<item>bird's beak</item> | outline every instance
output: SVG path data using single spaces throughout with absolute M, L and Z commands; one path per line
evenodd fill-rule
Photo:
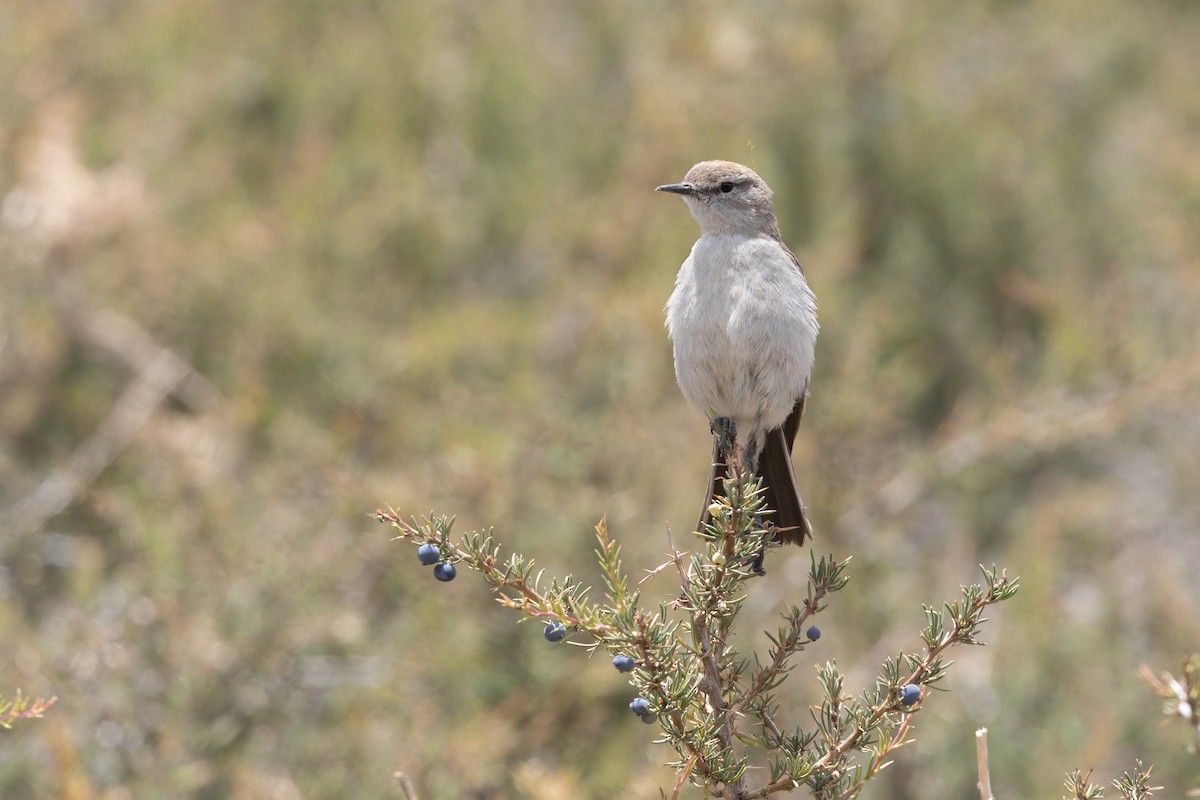
M 696 190 L 693 184 L 685 182 L 681 183 L 662 185 L 657 187 L 656 191 L 673 193 L 687 196 L 696 194 Z

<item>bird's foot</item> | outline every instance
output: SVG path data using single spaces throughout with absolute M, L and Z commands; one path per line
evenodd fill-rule
M 765 539 L 759 546 L 757 550 L 750 560 L 749 565 L 752 573 L 757 576 L 765 576 L 766 572 L 764 566 L 766 547 Z
M 728 457 L 732 451 L 736 437 L 736 426 L 730 417 L 722 416 L 713 419 L 710 424 L 710 431 L 717 437 L 719 452 L 723 459 Z
M 766 547 L 766 539 L 764 538 L 755 552 L 745 563 L 749 566 L 752 573 L 757 576 L 764 576 L 766 573 L 764 566 Z M 765 530 L 768 523 L 761 514 L 756 514 L 754 518 L 754 525 L 756 529 Z
M 743 454 L 744 467 L 747 473 L 752 473 L 755 471 L 757 456 L 757 443 L 756 438 L 752 437 L 750 441 L 745 448 Z

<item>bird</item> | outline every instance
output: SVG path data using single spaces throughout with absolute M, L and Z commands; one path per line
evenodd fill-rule
M 681 195 L 699 226 L 700 235 L 679 270 L 665 310 L 677 382 L 686 401 L 707 416 L 714 431 L 732 430 L 741 444 L 746 467 L 761 478 L 766 506 L 775 513 L 770 523 L 779 542 L 801 544 L 813 534 L 796 482 L 790 455 L 806 403 L 818 332 L 817 300 L 796 257 L 784 243 L 774 211 L 772 190 L 754 170 L 736 162 L 713 160 L 696 163 L 680 182 L 658 186 L 656 191 Z M 721 436 L 716 437 L 707 490 L 697 530 L 710 521 L 713 497 L 723 495 L 723 481 L 728 475 Z

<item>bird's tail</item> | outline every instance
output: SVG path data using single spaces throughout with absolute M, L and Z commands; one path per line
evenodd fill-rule
M 812 536 L 812 529 L 805 512 L 803 503 L 800 497 L 789 453 L 782 429 L 775 429 L 767 433 L 763 451 L 760 456 L 757 469 L 758 476 L 762 478 L 765 505 L 774 512 L 767 520 L 774 525 L 776 538 L 783 542 L 801 545 Z M 723 483 L 728 477 L 728 466 L 720 451 L 719 443 L 715 443 L 707 491 L 697 529 L 712 520 L 708 509 L 714 498 L 725 495 Z
M 781 427 L 767 432 L 763 451 L 759 460 L 757 471 L 763 480 L 764 496 L 767 507 L 775 511 L 773 522 L 777 526 L 776 537 L 783 542 L 801 545 L 812 536 L 811 526 L 807 518 L 797 485 L 788 448 Z

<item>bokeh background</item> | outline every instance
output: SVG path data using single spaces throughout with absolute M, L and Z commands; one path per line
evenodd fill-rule
M 680 201 L 651 191 L 706 157 L 749 162 L 774 186 L 781 226 L 822 302 L 823 331 L 795 464 L 824 552 L 853 556 L 850 585 L 821 619 L 826 636 L 804 656 L 785 692 L 793 725 L 818 696 L 812 663 L 836 658 L 854 689 L 869 685 L 882 657 L 916 646 L 922 603 L 941 603 L 993 562 L 1022 577 L 1022 593 L 998 612 L 919 716 L 915 738 L 866 798 L 963 798 L 975 793 L 974 729 L 990 728 L 993 785 L 1001 797 L 1058 797 L 1065 770 L 1091 767 L 1106 781 L 1141 755 L 1173 798 L 1200 783 L 1184 727 L 1160 726 L 1160 703 L 1135 675 L 1139 664 L 1170 670 L 1200 645 L 1200 47 L 1200 5 L 1186 2 L 888 2 L 718 3 L 79 1 L 5 0 L 0 20 L 0 688 L 59 697 L 49 716 L 0 737 L 0 796 L 7 798 L 397 798 L 402 770 L 424 798 L 654 797 L 672 782 L 666 752 L 626 709 L 631 691 L 604 659 L 544 642 L 536 625 L 516 625 L 472 573 L 441 585 L 368 514 L 379 506 L 458 514 L 457 530 L 487 527 L 552 571 L 594 579 L 591 526 L 605 514 L 632 570 L 652 569 L 694 523 L 710 445 L 705 424 L 676 391 L 661 309 L 697 229 Z M 755 584 L 740 643 L 762 648 L 776 609 L 801 595 L 808 553 L 774 555 L 768 578 Z M 646 586 L 648 599 L 671 592 L 667 575 Z

